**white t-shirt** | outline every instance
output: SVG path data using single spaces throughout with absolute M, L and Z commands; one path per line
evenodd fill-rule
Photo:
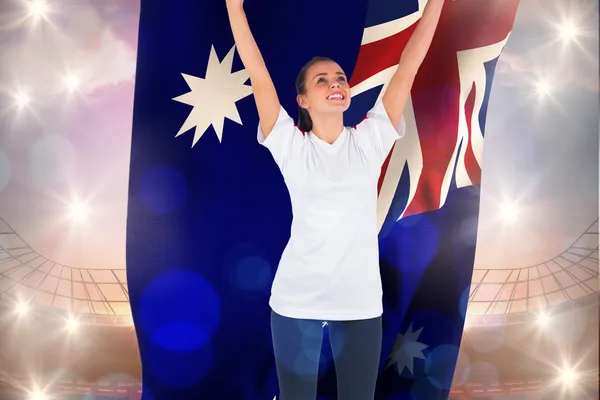
M 300 131 L 282 107 L 273 130 L 266 139 L 260 127 L 258 129 L 258 142 L 269 149 L 282 173 L 291 197 L 293 216 L 290 239 L 283 253 L 272 287 L 270 306 L 278 314 L 293 318 L 325 320 L 356 320 L 379 317 L 382 313 L 382 291 L 379 264 L 377 214 L 377 187 L 382 165 L 396 140 L 405 134 L 405 124 L 403 118 L 397 130 L 392 124 L 381 101 L 377 101 L 364 120 L 354 128 L 346 127 L 334 144 L 327 144 L 311 132 L 305 133 Z

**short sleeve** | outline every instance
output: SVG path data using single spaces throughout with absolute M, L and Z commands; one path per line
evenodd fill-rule
M 402 117 L 397 127 L 393 126 L 386 111 L 382 101 L 378 100 L 368 113 L 366 117 L 356 128 L 357 139 L 365 146 L 369 148 L 370 152 L 382 163 L 385 161 L 396 140 L 402 138 L 406 132 L 406 123 L 404 117 Z
M 293 120 L 285 110 L 281 105 L 279 114 L 276 122 L 270 134 L 266 138 L 259 123 L 257 137 L 258 143 L 266 147 L 271 153 L 275 161 L 282 170 L 284 166 L 287 158 L 290 152 L 301 140 L 303 136 L 302 132 L 296 127 Z

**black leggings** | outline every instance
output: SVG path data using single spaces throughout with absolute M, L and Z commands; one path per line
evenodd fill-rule
M 316 400 L 319 363 L 323 334 L 323 321 L 288 318 L 271 311 L 271 327 L 279 386 L 279 395 L 276 400 Z M 337 375 L 338 400 L 373 400 L 378 372 L 382 338 L 382 318 L 378 317 L 372 319 L 349 321 L 328 321 L 331 347 L 333 352 Z

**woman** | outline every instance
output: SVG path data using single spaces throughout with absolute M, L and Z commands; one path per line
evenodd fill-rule
M 270 301 L 272 335 L 280 392 L 278 400 L 308 400 L 316 397 L 323 322 L 328 321 L 336 368 L 339 400 L 368 400 L 374 397 L 382 340 L 382 293 L 379 266 L 377 221 L 376 217 L 377 185 L 382 165 L 393 145 L 404 133 L 402 113 L 416 74 L 428 50 L 445 0 L 429 0 L 421 19 L 402 55 L 397 68 L 382 99 L 377 101 L 363 122 L 352 128 L 343 126 L 343 113 L 350 105 L 350 88 L 345 74 L 337 63 L 327 58 L 316 57 L 301 69 L 296 82 L 299 119 L 297 127 L 280 104 L 275 88 L 247 22 L 243 8 L 243 0 L 226 0 L 232 31 L 240 57 L 250 77 L 259 116 L 258 141 L 269 149 L 284 177 L 291 197 L 293 217 L 290 239 L 284 251 L 273 283 Z

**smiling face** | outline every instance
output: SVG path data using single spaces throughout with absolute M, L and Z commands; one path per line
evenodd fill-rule
M 330 61 L 323 61 L 314 64 L 306 71 L 304 93 L 298 96 L 298 104 L 303 108 L 307 109 L 311 113 L 327 113 L 344 112 L 350 107 L 350 88 L 346 76 L 341 68 L 337 63 Z

